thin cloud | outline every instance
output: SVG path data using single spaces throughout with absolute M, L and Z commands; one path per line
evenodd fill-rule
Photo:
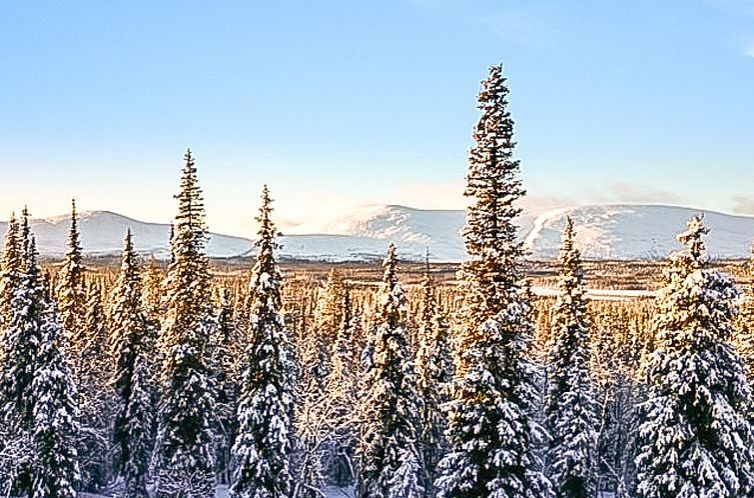
M 627 182 L 612 182 L 605 187 L 604 191 L 595 196 L 598 201 L 611 203 L 618 202 L 675 204 L 683 202 L 681 197 L 674 193 L 668 190 L 658 188 L 650 185 L 638 184 Z
M 463 209 L 466 205 L 466 200 L 463 195 L 464 187 L 464 183 L 460 181 L 456 182 L 418 183 L 406 183 L 395 187 L 386 200 L 392 204 L 399 204 L 422 209 Z
M 519 204 L 526 214 L 533 215 L 535 216 L 556 209 L 574 206 L 579 204 L 573 199 L 551 195 L 546 195 L 528 194 L 520 200 Z
M 754 215 L 754 197 L 737 196 L 732 199 L 734 203 L 732 209 L 734 213 L 741 214 L 750 215 Z

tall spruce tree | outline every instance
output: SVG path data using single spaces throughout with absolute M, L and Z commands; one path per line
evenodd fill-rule
M 221 484 L 231 484 L 231 449 L 236 437 L 238 425 L 236 418 L 240 383 L 238 380 L 240 376 L 239 365 L 243 350 L 239 348 L 241 342 L 238 327 L 233 314 L 233 308 L 228 290 L 222 287 L 217 292 L 215 299 L 215 307 L 216 325 L 211 342 L 212 349 L 211 354 L 217 392 L 216 399 L 215 418 L 217 422 L 216 459 L 219 480 Z
M 61 330 L 54 305 L 50 303 L 41 287 L 40 273 L 36 261 L 36 246 L 32 236 L 27 251 L 28 267 L 24 289 L 20 293 L 29 293 L 26 297 L 17 296 L 23 309 L 20 318 L 11 322 L 39 327 L 40 337 L 37 364 L 32 383 L 33 423 L 32 439 L 34 446 L 33 478 L 29 498 L 73 498 L 77 496 L 77 486 L 80 482 L 79 461 L 77 442 L 81 440 L 78 431 L 77 395 L 73 377 L 63 350 L 59 347 Z
M 273 252 L 279 247 L 276 238 L 278 233 L 270 217 L 272 210 L 269 192 L 265 185 L 262 195 L 262 203 L 257 221 L 259 225 L 256 262 L 253 268 L 250 283 L 250 313 L 249 333 L 238 410 L 239 430 L 233 450 L 236 466 L 231 494 L 238 498 L 287 498 L 291 496 L 292 486 L 289 462 L 292 443 L 292 421 L 294 402 L 294 386 L 296 369 L 293 351 L 281 311 L 281 273 Z
M 525 354 L 533 331 L 529 293 L 520 265 L 524 249 L 516 237 L 514 218 L 521 212 L 515 203 L 524 193 L 519 175 L 519 162 L 514 157 L 513 121 L 508 110 L 507 89 L 501 66 L 492 66 L 478 97 L 478 106 L 482 115 L 474 131 L 474 145 L 470 151 L 466 195 L 472 199 L 463 233 L 469 258 L 459 274 L 465 295 L 463 317 L 456 343 L 456 372 L 452 385 L 452 400 L 449 405 L 447 435 L 451 449 L 440 465 L 440 476 L 436 482 L 439 498 L 539 498 L 549 493 L 549 482 L 543 477 L 535 449 L 539 431 L 531 413 L 536 396 L 533 367 Z
M 557 498 L 586 498 L 592 495 L 593 486 L 590 480 L 593 464 L 594 449 L 596 444 L 596 404 L 589 371 L 590 360 L 589 347 L 590 323 L 585 296 L 580 251 L 574 247 L 574 227 L 570 216 L 566 222 L 560 254 L 560 274 L 558 280 L 558 297 L 552 309 L 552 330 L 548 358 L 548 366 L 546 408 L 547 423 L 550 435 L 548 442 L 549 475 Z
M 640 450 L 636 460 L 638 468 L 637 496 L 644 498 L 699 498 L 704 497 L 741 498 L 753 495 L 752 429 L 744 414 L 751 395 L 743 363 L 731 344 L 738 292 L 731 277 L 709 268 L 703 236 L 708 233 L 700 217 L 695 216 L 688 222 L 687 229 L 677 237 L 686 248 L 672 255 L 665 276 L 667 284 L 660 294 L 655 327 L 655 350 L 649 357 L 645 366 L 648 398 L 643 408 L 643 421 L 640 427 Z
M 329 273 L 327 280 L 317 303 L 317 307 L 315 313 L 315 326 L 317 335 L 321 340 L 324 345 L 323 359 L 322 372 L 323 378 L 327 373 L 329 366 L 327 363 L 332 349 L 337 339 L 341 326 L 344 315 L 344 308 L 345 284 L 342 273 L 336 268 L 332 268 Z
M 422 483 L 427 497 L 435 497 L 434 484 L 437 466 L 447 450 L 447 444 L 444 434 L 448 426 L 441 407 L 448 401 L 448 387 L 453 375 L 451 348 L 449 341 L 449 331 L 445 317 L 438 303 L 435 285 L 427 256 L 424 279 L 422 285 L 422 303 L 418 335 L 418 343 L 415 366 L 419 404 L 419 443 L 423 456 L 423 468 Z
M 71 222 L 67 242 L 67 247 L 63 263 L 58 273 L 58 283 L 56 291 L 58 306 L 67 347 L 71 348 L 71 352 L 75 357 L 70 359 L 75 361 L 83 345 L 84 339 L 81 334 L 81 324 L 83 320 L 86 308 L 86 290 L 84 284 L 84 275 L 85 269 L 82 259 L 82 251 L 75 200 L 72 200 Z M 79 372 L 74 372 L 77 376 Z
M 162 349 L 160 345 L 160 331 L 162 319 L 165 315 L 164 283 L 165 275 L 153 259 L 139 272 L 142 276 L 142 291 L 141 302 L 147 322 L 147 332 L 144 338 L 143 345 L 145 351 L 150 351 L 146 358 L 146 367 L 148 374 L 150 390 L 155 397 L 158 392 L 159 378 L 162 361 Z
M 15 493 L 33 498 L 68 498 L 76 495 L 75 488 L 79 478 L 76 444 L 77 430 L 76 396 L 74 383 L 64 355 L 59 346 L 60 329 L 55 308 L 45 295 L 36 256 L 36 245 L 28 227 L 27 210 L 24 215 L 22 274 L 11 299 L 10 318 L 5 339 L 5 361 L 2 380 L 3 396 L 3 422 L 9 426 L 13 441 L 8 442 L 19 451 L 20 460 L 13 470 Z
M 363 424 L 358 449 L 360 472 L 358 487 L 358 498 L 380 498 L 411 495 L 421 487 L 421 457 L 416 445 L 418 416 L 417 396 L 412 357 L 407 338 L 407 299 L 398 279 L 395 247 L 391 242 L 384 263 L 384 274 L 381 292 L 378 322 L 374 340 L 373 367 L 367 371 L 365 401 L 365 413 L 361 414 Z M 393 477 L 400 473 L 404 478 L 398 481 Z
M 131 383 L 131 390 L 128 402 L 121 415 L 121 419 L 129 424 L 128 431 L 129 440 L 128 444 L 129 458 L 123 461 L 120 471 L 123 479 L 121 498 L 151 498 L 148 491 L 149 461 L 153 447 L 154 439 L 152 428 L 154 417 L 152 405 L 153 397 L 149 368 L 150 364 L 145 353 L 135 355 Z
M 344 290 L 342 307 L 343 315 L 333 347 L 331 361 L 331 369 L 325 381 L 324 395 L 326 399 L 323 404 L 326 408 L 324 415 L 329 441 L 329 456 L 326 460 L 331 481 L 338 486 L 351 485 L 355 476 L 353 462 L 356 440 L 356 431 L 354 425 L 353 409 L 357 401 L 358 364 L 355 349 L 355 322 L 350 287 L 346 284 Z
M 297 338 L 297 357 L 300 369 L 297 387 L 297 404 L 295 412 L 295 421 L 297 429 L 296 445 L 301 463 L 297 466 L 299 474 L 308 476 L 301 484 L 313 494 L 319 493 L 319 483 L 324 482 L 324 460 L 331 456 L 331 429 L 328 425 L 331 407 L 327 383 L 331 383 L 333 349 L 343 315 L 344 283 L 341 273 L 336 269 L 332 269 L 329 273 L 325 284 L 318 292 L 312 325 L 299 327 L 300 332 Z
M 113 412 L 113 394 L 109 383 L 110 361 L 108 353 L 108 332 L 102 302 L 102 290 L 98 284 L 89 285 L 84 318 L 80 325 L 81 346 L 73 370 L 77 373 L 75 380 L 77 386 L 80 423 L 79 439 L 78 443 L 82 478 L 82 490 L 93 492 L 98 491 L 109 482 L 111 466 L 109 456 L 111 452 L 111 436 L 110 432 Z
M 2 376 L 0 380 L 3 435 L 3 453 L 13 451 L 5 466 L 6 481 L 2 485 L 13 494 L 30 494 L 33 475 L 33 460 L 34 450 L 32 438 L 34 425 L 32 382 L 39 363 L 39 352 L 42 339 L 40 323 L 45 307 L 37 292 L 33 275 L 29 275 L 30 266 L 31 235 L 28 222 L 28 210 L 24 208 L 21 228 L 16 237 L 11 230 L 6 237 L 3 278 L 8 308 L 2 343 Z
M 5 326 L 10 322 L 11 316 L 11 303 L 15 290 L 19 287 L 23 272 L 23 244 L 21 230 L 17 219 L 14 212 L 11 216 L 5 238 L 2 260 L 0 260 L 0 318 Z
M 188 149 L 182 173 L 180 191 L 177 197 L 179 208 L 175 221 L 171 250 L 175 260 L 169 265 L 166 286 L 166 310 L 161 332 L 162 360 L 160 398 L 157 420 L 158 425 L 154 464 L 157 498 L 208 498 L 214 496 L 214 463 L 212 414 L 214 409 L 214 388 L 208 366 L 207 348 L 212 326 L 209 263 L 206 251 L 207 233 L 203 200 L 193 156 Z
M 141 279 L 130 229 L 126 235 L 118 278 L 111 293 L 108 312 L 111 325 L 110 354 L 114 360 L 110 383 L 115 392 L 115 411 L 113 436 L 118 449 L 115 467 L 123 483 L 123 498 L 147 498 L 146 481 L 153 440 L 152 427 L 154 416 L 152 408 L 148 358 L 153 352 L 146 343 L 149 324 L 144 312 L 141 300 Z

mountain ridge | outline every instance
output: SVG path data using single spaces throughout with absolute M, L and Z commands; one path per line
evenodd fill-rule
M 615 203 L 611 204 L 576 206 L 549 210 L 536 216 L 525 212 L 516 221 L 521 227 L 519 237 L 527 249 L 529 259 L 549 260 L 557 257 L 561 234 L 567 215 L 573 219 L 577 231 L 576 244 L 586 259 L 603 260 L 660 259 L 679 248 L 674 235 L 683 230 L 686 220 L 696 213 L 703 213 L 712 232 L 707 239 L 711 256 L 721 259 L 748 258 L 754 233 L 754 217 L 674 205 Z M 460 233 L 465 221 L 465 211 L 449 209 L 422 209 L 396 204 L 388 205 L 373 204 L 358 207 L 346 214 L 291 226 L 280 239 L 283 247 L 279 253 L 282 258 L 338 262 L 381 259 L 388 242 L 395 242 L 404 260 L 422 260 L 428 248 L 433 261 L 456 262 L 465 260 L 465 248 Z M 137 252 L 159 258 L 167 258 L 170 224 L 142 221 L 108 210 L 93 210 L 79 212 L 82 247 L 88 256 L 119 255 L 126 230 L 132 229 Z M 41 255 L 59 258 L 64 253 L 70 214 L 30 219 Z M 211 232 L 208 247 L 209 255 L 221 259 L 253 254 L 252 239 Z M 7 230 L 7 222 L 0 222 L 0 232 Z

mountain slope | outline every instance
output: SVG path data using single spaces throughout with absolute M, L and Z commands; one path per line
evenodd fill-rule
M 394 205 L 367 205 L 359 208 L 352 212 L 334 219 L 311 222 L 290 228 L 287 233 L 292 238 L 304 234 L 313 234 L 349 236 L 379 241 L 383 251 L 389 241 L 395 242 L 402 253 L 414 259 L 422 259 L 426 250 L 430 251 L 432 259 L 443 261 L 458 261 L 463 259 L 465 252 L 460 232 L 465 222 L 465 212 L 460 210 L 424 210 Z
M 688 219 L 695 214 L 703 213 L 706 225 L 711 231 L 706 240 L 709 253 L 717 259 L 749 257 L 754 231 L 754 218 L 681 207 L 658 205 L 623 205 L 584 206 L 551 211 L 538 217 L 525 240 L 533 259 L 550 259 L 557 256 L 561 234 L 568 216 L 572 218 L 577 231 L 576 244 L 586 258 L 599 260 L 610 259 L 623 260 L 646 259 L 662 259 L 680 247 L 675 238 L 676 234 L 683 230 Z
M 108 211 L 89 211 L 78 213 L 82 247 L 87 255 L 104 255 L 119 254 L 126 231 L 130 228 L 134 237 L 135 250 L 143 254 L 151 254 L 157 257 L 166 257 L 169 253 L 169 242 L 170 226 L 166 224 L 149 223 L 136 220 Z M 64 254 L 70 222 L 70 215 L 63 215 L 54 217 L 29 220 L 36 237 L 40 254 L 55 257 Z M 215 234 L 211 234 L 208 250 L 213 257 L 229 257 L 248 252 L 251 247 L 251 242 L 245 238 Z M 7 223 L 1 222 L 0 229 L 4 233 L 7 229 Z
M 603 205 L 575 207 L 550 211 L 537 217 L 523 216 L 518 220 L 521 226 L 520 234 L 533 259 L 551 259 L 557 256 L 561 234 L 567 215 L 573 219 L 577 230 L 576 243 L 587 259 L 661 259 L 679 247 L 674 238 L 692 215 L 702 212 L 711 231 L 707 240 L 711 256 L 718 258 L 744 258 L 749 256 L 754 232 L 754 218 L 702 211 L 688 208 L 656 205 Z M 329 261 L 355 261 L 374 260 L 382 257 L 389 242 L 394 241 L 402 258 L 420 261 L 428 248 L 433 261 L 461 261 L 466 257 L 461 232 L 466 214 L 459 210 L 422 210 L 399 206 L 372 205 L 364 207 L 334 219 L 294 226 L 281 239 L 281 258 Z M 143 222 L 107 211 L 80 212 L 81 241 L 85 252 L 90 255 L 119 255 L 127 228 L 132 230 L 137 251 L 164 259 L 168 254 L 170 225 Z M 64 254 L 69 222 L 68 215 L 31 220 L 41 255 L 59 257 Z M 230 257 L 252 254 L 252 242 L 244 238 L 211 233 L 208 249 L 212 257 Z M 0 232 L 7 230 L 7 223 L 0 222 Z

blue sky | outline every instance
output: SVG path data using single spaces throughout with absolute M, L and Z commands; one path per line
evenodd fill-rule
M 248 236 L 262 183 L 270 183 L 283 224 L 325 216 L 362 202 L 391 202 L 431 208 L 463 206 L 460 194 L 472 126 L 476 119 L 475 94 L 489 64 L 503 62 L 508 77 L 524 178 L 531 195 L 530 204 L 539 208 L 585 202 L 663 202 L 754 214 L 754 0 L 514 1 L 461 1 L 427 0 L 227 2 L 8 1 L 0 3 L 0 217 L 28 201 L 35 215 L 63 213 L 74 195 L 82 209 L 109 209 L 146 220 L 165 221 L 171 218 L 182 154 L 188 145 L 195 151 L 206 194 L 210 227 Z

